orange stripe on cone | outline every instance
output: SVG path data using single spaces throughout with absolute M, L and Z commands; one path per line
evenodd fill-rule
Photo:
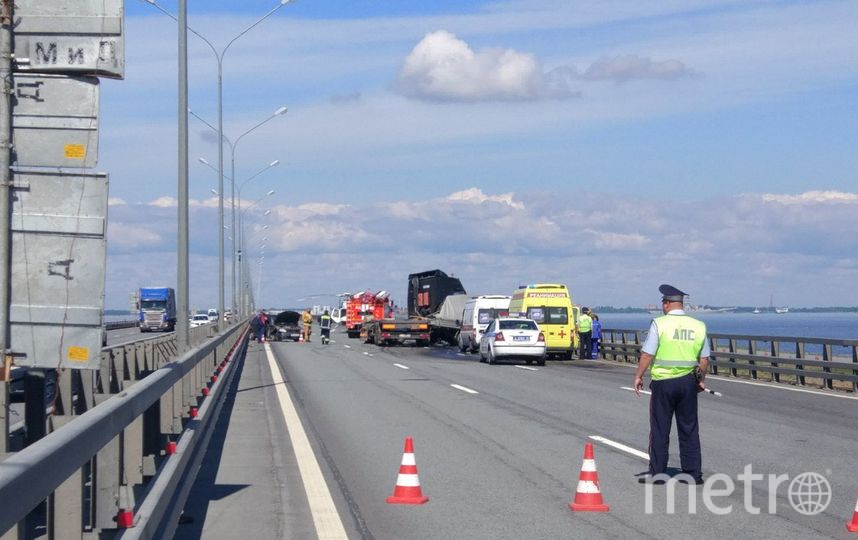
M 423 504 L 428 501 L 428 497 L 422 496 L 413 448 L 413 441 L 411 437 L 406 437 L 404 451 L 393 495 L 386 499 L 387 504 Z
M 858 532 L 858 501 L 856 501 L 856 505 L 851 522 L 846 524 L 847 530 L 851 532 Z
M 573 501 L 569 503 L 569 508 L 573 511 L 608 512 L 610 508 L 604 503 L 600 489 L 598 475 L 595 464 L 593 447 L 591 443 L 585 443 L 584 457 L 575 494 Z

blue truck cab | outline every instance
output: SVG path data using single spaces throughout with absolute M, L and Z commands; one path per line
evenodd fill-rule
M 169 287 L 148 287 L 139 289 L 138 302 L 138 324 L 141 332 L 156 331 L 174 331 L 176 322 L 176 305 L 174 289 Z

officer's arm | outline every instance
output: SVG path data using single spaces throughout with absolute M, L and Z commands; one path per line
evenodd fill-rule
M 637 395 L 640 395 L 640 391 L 643 387 L 643 375 L 649 367 L 652 361 L 653 357 L 652 355 L 644 352 L 642 352 L 634 380 L 634 388 Z

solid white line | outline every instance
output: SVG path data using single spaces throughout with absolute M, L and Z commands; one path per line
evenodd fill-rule
M 314 453 L 271 349 L 267 343 L 264 346 L 278 400 L 297 461 L 318 537 L 328 539 L 348 539 L 341 519 L 337 511 L 322 473 L 317 459 Z
M 593 440 L 622 451 L 645 460 L 649 461 L 649 455 L 644 452 L 600 436 L 592 435 L 588 437 Z
M 858 400 L 858 396 L 844 395 L 822 392 L 808 389 L 796 388 L 783 385 L 783 383 L 764 383 L 737 379 L 728 377 L 724 377 L 713 375 L 707 375 L 707 380 L 712 379 L 720 381 L 745 384 L 780 390 L 784 390 L 811 394 L 826 397 L 830 397 L 853 400 Z M 806 375 L 809 377 L 812 375 Z
M 410 368 L 404 365 L 397 363 L 392 364 L 397 367 L 405 370 L 409 370 Z
M 630 391 L 634 392 L 635 391 L 634 388 L 628 387 L 620 387 L 621 389 Z M 651 395 L 651 392 L 649 391 L 643 390 L 639 391 L 644 394 Z
M 470 394 L 477 394 L 480 393 L 476 391 L 466 387 L 456 384 L 451 384 L 450 386 L 457 389 L 461 390 Z
M 516 365 L 514 367 L 525 370 L 534 371 L 538 371 L 538 369 L 536 368 L 526 366 Z

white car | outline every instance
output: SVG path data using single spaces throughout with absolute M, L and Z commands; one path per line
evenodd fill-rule
M 209 321 L 212 322 L 217 322 L 218 320 L 218 313 L 217 309 L 211 309 L 207 310 L 207 316 Z
M 190 328 L 193 328 L 209 324 L 210 320 L 208 315 L 204 313 L 196 313 L 190 320 Z
M 534 361 L 541 366 L 545 366 L 546 351 L 545 338 L 535 321 L 525 318 L 497 318 L 490 323 L 480 340 L 479 348 L 480 362 L 486 361 L 490 364 L 494 364 L 501 360 L 525 359 L 528 365 Z

